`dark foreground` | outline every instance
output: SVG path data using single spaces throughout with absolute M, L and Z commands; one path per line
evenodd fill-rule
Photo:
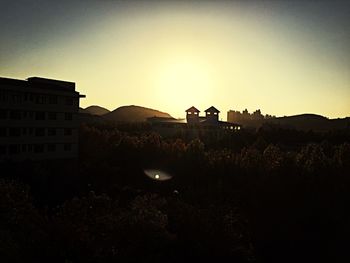
M 146 127 L 134 125 L 119 127 L 104 127 L 82 126 L 80 133 L 80 159 L 75 161 L 62 161 L 34 163 L 30 162 L 1 164 L 0 193 L 0 262 L 148 262 L 221 261 L 229 259 L 234 262 L 350 262 L 348 247 L 350 236 L 350 131 L 321 134 L 307 133 L 288 130 L 261 131 L 257 133 L 242 132 L 222 134 L 214 131 L 200 133 L 200 139 L 192 139 L 185 132 L 172 139 L 163 139 Z M 145 175 L 144 169 L 160 169 L 173 177 L 166 181 L 152 180 Z

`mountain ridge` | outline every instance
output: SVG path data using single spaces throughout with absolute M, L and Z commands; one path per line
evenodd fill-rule
M 103 115 L 103 119 L 104 118 L 111 121 L 124 122 L 142 122 L 147 121 L 147 118 L 152 117 L 158 117 L 173 118 L 170 114 L 157 110 L 154 109 L 141 106 L 133 105 L 128 105 L 124 106 L 121 106 L 112 111 L 108 113 Z
M 96 105 L 92 105 L 90 106 L 89 106 L 85 108 L 83 108 L 81 112 L 84 113 L 88 113 L 92 115 L 94 115 L 101 116 L 106 114 L 110 112 L 111 111 L 103 107 Z

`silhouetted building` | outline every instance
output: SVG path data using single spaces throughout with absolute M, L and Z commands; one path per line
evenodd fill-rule
M 152 117 L 147 119 L 148 122 L 152 124 L 153 129 L 163 136 L 174 136 L 182 133 L 191 131 L 191 132 L 195 138 L 198 134 L 198 130 L 228 130 L 235 131 L 240 129 L 241 125 L 234 123 L 219 121 L 219 115 L 220 111 L 212 106 L 205 111 L 206 114 L 205 117 L 199 115 L 200 111 L 193 106 L 186 110 L 186 121 L 183 119 L 166 118 L 158 117 Z
M 243 118 L 243 116 L 241 112 L 239 111 L 229 110 L 227 114 L 227 121 L 230 122 L 234 123 L 235 122 L 240 122 Z
M 215 125 L 219 123 L 219 115 L 220 111 L 214 107 L 212 106 L 206 110 L 205 111 L 206 123 Z
M 79 103 L 79 98 L 86 97 L 80 94 L 75 89 L 75 83 L 71 82 L 48 79 L 35 77 L 31 77 L 26 80 L 21 80 L 5 78 L 0 78 L 0 160 L 22 160 L 29 159 L 33 160 L 48 159 L 73 158 L 77 157 L 78 153 L 78 129 L 79 123 L 78 119 Z
M 200 111 L 198 109 L 193 106 L 192 107 L 186 110 L 186 119 L 188 124 L 195 124 L 199 123 L 199 115 Z

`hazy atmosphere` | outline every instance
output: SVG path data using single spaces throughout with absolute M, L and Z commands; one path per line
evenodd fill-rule
M 293 0 L 225 1 L 185 0 L 181 1 L 51 0 L 0 0 L 0 263 L 26 263 L 49 262 L 84 263 L 141 262 L 145 263 L 216 262 L 255 263 L 349 262 L 350 210 L 350 1 Z
M 184 117 L 186 108 L 194 105 L 202 111 L 213 104 L 224 113 L 228 110 L 259 109 L 263 112 L 279 116 L 303 113 L 317 113 L 331 118 L 350 116 L 350 5 L 348 1 L 214 1 L 59 1 L 29 1 L 1 1 L 0 18 L 0 76 L 23 79 L 32 76 L 37 76 L 74 81 L 81 93 L 88 96 L 81 101 L 82 107 L 97 104 L 111 110 L 119 106 L 134 104 L 166 111 L 174 117 Z

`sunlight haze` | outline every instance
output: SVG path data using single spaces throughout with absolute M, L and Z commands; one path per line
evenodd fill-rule
M 280 116 L 304 113 L 314 113 L 332 117 L 350 116 L 350 106 L 349 19 L 349 12 L 344 11 L 340 2 L 334 6 L 330 2 L 285 4 L 267 1 L 248 4 L 241 2 L 174 2 L 163 4 L 159 2 L 128 2 L 90 1 L 85 5 L 63 1 L 55 15 L 42 4 L 42 18 L 33 18 L 38 11 L 35 7 L 32 14 L 23 7 L 7 4 L 9 8 L 17 8 L 19 17 L 24 12 L 29 24 L 23 18 L 10 26 L 12 31 L 1 28 L 5 40 L 0 44 L 0 72 L 3 77 L 25 78 L 35 76 L 62 79 L 76 82 L 79 91 L 87 97 L 81 100 L 81 106 L 98 105 L 112 110 L 122 105 L 139 105 L 167 112 L 173 116 L 183 118 L 186 109 L 193 105 L 202 111 L 213 105 L 221 111 L 220 118 L 225 119 L 227 110 L 242 110 L 246 108 L 251 112 L 260 108 L 262 113 Z M 16 34 L 16 28 L 22 29 Z M 42 1 L 31 1 L 38 4 Z

